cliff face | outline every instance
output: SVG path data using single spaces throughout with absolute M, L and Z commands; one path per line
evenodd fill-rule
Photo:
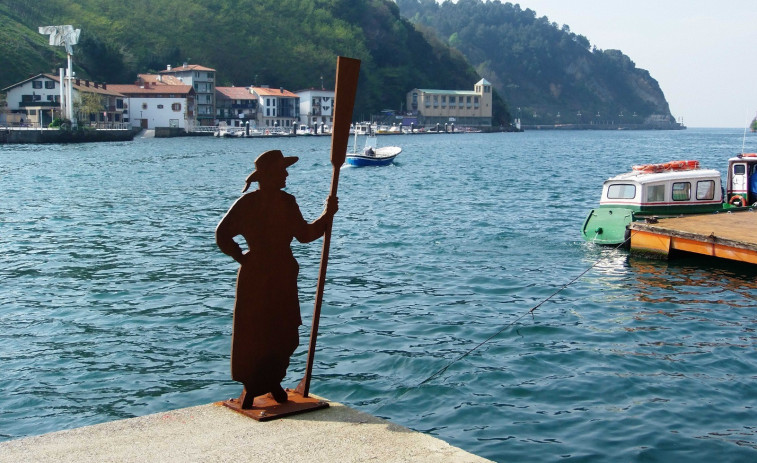
M 567 25 L 561 27 L 544 17 L 538 18 L 532 10 L 523 10 L 516 4 L 467 0 L 439 4 L 430 0 L 398 0 L 401 13 L 417 25 L 434 31 L 438 37 L 460 51 L 485 79 L 491 82 L 496 90 L 503 95 L 514 117 L 520 118 L 524 124 L 640 124 L 650 120 L 675 123 L 668 104 L 658 83 L 647 71 L 636 67 L 634 62 L 620 51 L 592 49 L 587 38 L 571 32 Z

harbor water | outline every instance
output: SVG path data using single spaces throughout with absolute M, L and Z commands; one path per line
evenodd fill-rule
M 638 164 L 691 158 L 724 173 L 728 156 L 757 149 L 757 136 L 734 129 L 691 129 L 682 131 L 538 131 L 522 133 L 386 136 L 381 143 L 402 145 L 403 151 L 391 167 L 341 169 L 339 187 L 340 209 L 335 219 L 311 392 L 437 437 L 468 451 L 500 462 L 607 461 L 757 461 L 757 271 L 753 267 L 692 258 L 664 262 L 631 257 L 627 252 L 583 242 L 579 230 L 588 211 L 597 204 L 603 180 Z M 230 380 L 229 355 L 236 263 L 216 248 L 214 228 L 240 192 L 258 154 L 273 147 L 301 158 L 289 171 L 287 191 L 295 195 L 305 218 L 313 220 L 321 213 L 331 177 L 328 138 L 223 139 L 207 138 L 154 139 L 137 137 L 131 142 L 54 145 L 3 145 L 0 155 L 0 441 L 218 401 L 240 394 L 240 385 Z M 284 386 L 294 388 L 303 374 L 322 240 L 292 246 L 300 265 L 300 301 L 305 325 Z

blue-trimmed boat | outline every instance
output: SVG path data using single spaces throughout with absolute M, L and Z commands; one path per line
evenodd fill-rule
M 352 153 L 347 153 L 346 158 L 346 164 L 352 166 L 358 167 L 373 166 L 382 166 L 391 164 L 397 156 L 402 151 L 401 147 L 395 146 L 377 147 L 377 137 L 367 135 L 364 148 L 362 152 L 357 152 L 356 143 Z M 355 138 L 357 142 L 357 132 Z

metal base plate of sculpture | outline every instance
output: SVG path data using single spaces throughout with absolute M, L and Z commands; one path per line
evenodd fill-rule
M 304 397 L 300 394 L 289 389 L 285 389 L 289 399 L 282 403 L 277 402 L 270 393 L 265 395 L 255 397 L 253 402 L 251 408 L 242 408 L 244 397 L 229 399 L 219 403 L 235 411 L 258 421 L 266 421 L 285 417 L 305 412 L 328 408 L 329 404 L 327 402 L 311 397 Z

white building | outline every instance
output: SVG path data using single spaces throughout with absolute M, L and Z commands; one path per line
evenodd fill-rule
M 158 127 L 173 127 L 186 129 L 194 125 L 196 113 L 195 93 L 193 87 L 189 85 L 173 85 L 150 80 L 148 76 L 140 75 L 140 79 L 136 84 L 124 85 L 111 84 L 110 87 L 127 97 L 128 119 L 133 127 L 140 127 L 146 129 L 154 129 Z
M 276 89 L 265 87 L 251 87 L 252 94 L 256 97 L 258 102 L 257 115 L 257 128 L 280 128 L 286 130 L 290 130 L 298 124 L 299 120 L 299 97 L 295 94 L 282 88 Z
M 299 120 L 300 124 L 305 125 L 311 128 L 317 128 L 323 126 L 331 128 L 333 121 L 333 114 L 335 93 L 333 90 L 315 89 L 309 89 L 307 90 L 301 90 L 296 92 L 300 100 L 300 116 Z
M 216 113 L 216 89 L 215 69 L 205 67 L 198 65 L 190 65 L 186 63 L 178 67 L 167 66 L 166 70 L 160 71 L 160 76 L 165 77 L 172 76 L 180 80 L 182 84 L 191 85 L 194 89 L 197 108 L 196 117 L 200 125 L 207 126 L 216 125 L 215 117 Z
M 38 127 L 47 127 L 56 117 L 60 117 L 60 87 L 59 76 L 48 74 L 39 74 L 23 81 L 5 88 L 8 114 L 7 119 L 10 124 L 21 124 Z M 124 96 L 113 89 L 105 83 L 99 83 L 81 79 L 73 79 L 73 99 L 76 108 L 83 93 L 92 93 L 100 96 L 102 104 L 102 111 L 92 114 L 85 115 L 79 114 L 78 118 L 84 122 L 96 123 L 109 122 L 119 123 L 124 122 L 125 103 Z

